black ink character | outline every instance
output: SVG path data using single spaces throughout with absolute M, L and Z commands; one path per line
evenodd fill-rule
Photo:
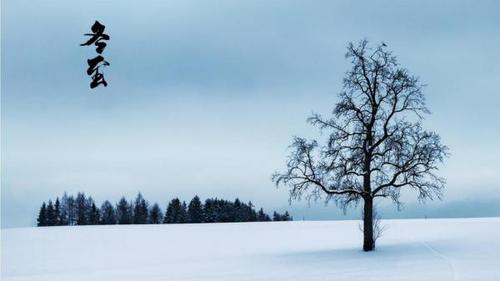
M 100 23 L 97 21 L 95 21 L 91 28 L 92 33 L 83 34 L 86 36 L 92 36 L 88 41 L 82 44 L 79 45 L 82 46 L 89 46 L 93 44 L 97 45 L 96 51 L 97 53 L 102 54 L 103 51 L 107 44 L 104 42 L 100 42 L 102 41 L 106 41 L 110 39 L 110 35 L 104 34 L 105 26 Z
M 87 70 L 87 74 L 92 77 L 92 82 L 90 83 L 90 87 L 91 89 L 96 87 L 100 85 L 101 84 L 106 87 L 107 87 L 107 83 L 105 79 L 103 73 L 99 72 L 99 68 L 102 66 L 109 66 L 110 64 L 106 61 L 103 59 L 105 58 L 100 55 L 98 55 L 98 56 L 92 59 L 88 59 L 87 61 L 89 66 Z

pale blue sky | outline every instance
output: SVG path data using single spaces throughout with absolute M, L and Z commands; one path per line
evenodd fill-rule
M 427 84 L 425 91 L 432 114 L 425 121 L 425 127 L 439 132 L 453 154 L 441 172 L 448 180 L 446 199 L 435 206 L 440 207 L 459 201 L 500 200 L 500 160 L 500 109 L 500 91 L 497 85 L 500 78 L 500 3 L 495 1 L 313 1 L 30 1 L 2 0 L 1 60 L 2 124 L 2 226 L 20 226 L 33 224 L 40 203 L 63 193 L 82 191 L 93 195 L 99 203 L 104 199 L 117 200 L 122 194 L 132 198 L 139 190 L 152 201 L 158 201 L 163 207 L 170 198 L 177 196 L 187 199 L 194 195 L 233 198 L 237 196 L 269 209 L 287 207 L 286 189 L 275 189 L 270 177 L 274 171 L 283 169 L 288 146 L 293 135 L 314 137 L 318 133 L 304 122 L 311 112 L 328 113 L 335 103 L 343 75 L 350 65 L 343 57 L 347 43 L 365 38 L 373 43 L 386 42 L 403 65 Z M 90 90 L 85 72 L 87 59 L 96 54 L 92 48 L 79 46 L 95 19 L 106 25 L 106 32 L 112 37 L 103 54 L 112 65 L 104 72 L 110 87 Z M 325 209 L 319 204 L 305 212 L 301 203 L 288 208 L 298 217 L 324 218 Z

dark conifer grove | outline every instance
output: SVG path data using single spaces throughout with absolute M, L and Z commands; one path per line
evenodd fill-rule
M 288 212 L 280 213 L 274 211 L 272 217 L 265 213 L 261 207 L 257 212 L 253 204 L 241 202 L 238 198 L 233 201 L 215 198 L 205 199 L 204 204 L 198 196 L 191 199 L 188 204 L 178 198 L 173 198 L 167 205 L 164 214 L 159 204 L 155 203 L 151 205 L 139 192 L 134 201 L 129 201 L 123 196 L 115 206 L 106 199 L 99 208 L 91 197 L 79 192 L 76 197 L 65 193 L 60 200 L 58 196 L 55 201 L 43 202 L 38 215 L 37 226 L 81 225 L 151 224 L 200 223 L 239 222 L 274 221 L 289 221 L 293 219 Z

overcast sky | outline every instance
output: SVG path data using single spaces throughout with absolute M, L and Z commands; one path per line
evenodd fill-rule
M 422 208 L 462 208 L 456 202 L 500 201 L 500 146 L 500 94 L 498 84 L 500 77 L 500 1 L 273 1 L 32 1 L 2 0 L 1 59 L 2 129 L 1 208 L 2 227 L 33 225 L 41 202 L 69 192 L 85 191 L 100 203 L 105 199 L 118 200 L 122 194 L 132 199 L 139 190 L 151 201 L 158 201 L 163 207 L 174 195 L 186 200 L 196 194 L 202 197 L 240 198 L 270 210 L 287 208 L 298 218 L 328 218 L 334 207 L 325 208 L 319 203 L 307 211 L 302 203 L 287 207 L 287 189 L 275 189 L 270 179 L 272 172 L 284 169 L 287 148 L 293 135 L 313 137 L 319 134 L 304 121 L 313 112 L 327 114 L 335 104 L 343 76 L 349 65 L 344 56 L 348 42 L 366 38 L 374 44 L 384 41 L 398 58 L 400 62 L 427 85 L 424 91 L 433 114 L 425 119 L 425 128 L 439 132 L 452 153 L 441 173 L 448 181 L 445 201 Z M 80 46 L 95 19 L 104 24 L 111 38 L 103 54 L 112 65 L 103 71 L 110 86 L 89 90 L 90 79 L 85 72 L 87 59 L 95 56 L 94 48 Z

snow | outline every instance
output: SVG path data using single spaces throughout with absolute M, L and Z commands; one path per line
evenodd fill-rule
M 220 280 L 364 280 L 382 280 L 491 281 L 500 281 L 500 218 L 469 219 L 384 220 L 387 230 L 378 242 L 376 251 L 367 253 L 361 251 L 362 236 L 357 221 L 313 221 L 213 224 L 98 226 L 2 229 L 2 281 L 44 280 L 57 281 L 87 281 Z

